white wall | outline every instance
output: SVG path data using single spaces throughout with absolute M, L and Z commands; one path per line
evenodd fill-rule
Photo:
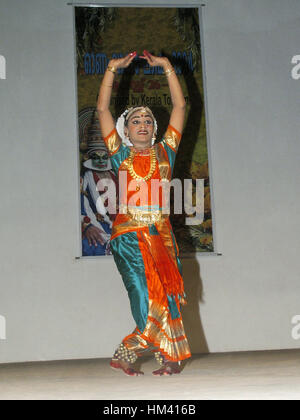
M 183 259 L 184 277 L 190 305 L 184 309 L 185 324 L 193 353 L 290 348 L 300 347 L 300 341 L 291 337 L 291 316 L 300 314 L 299 201 L 299 95 L 300 81 L 291 77 L 291 58 L 299 53 L 300 25 L 300 2 L 295 0 L 207 0 L 203 12 L 203 40 L 207 76 L 208 120 L 212 165 L 210 171 L 215 204 L 217 250 L 222 256 L 200 256 L 196 259 Z M 0 314 L 7 331 L 0 333 L 0 362 L 109 357 L 123 337 L 134 328 L 127 296 L 112 257 L 75 260 L 78 250 L 78 213 L 75 74 L 74 67 L 72 9 L 65 0 L 0 0 L 0 54 L 6 58 L 6 79 L 0 79 L 1 193 L 1 274 Z

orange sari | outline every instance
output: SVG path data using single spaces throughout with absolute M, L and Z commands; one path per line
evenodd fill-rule
M 110 246 L 118 269 L 121 275 L 129 297 L 132 314 L 136 323 L 135 331 L 124 338 L 115 353 L 114 357 L 133 362 L 147 350 L 153 351 L 158 362 L 162 363 L 166 360 L 177 362 L 191 357 L 190 349 L 184 330 L 181 313 L 181 305 L 186 303 L 178 246 L 168 215 L 163 213 L 164 203 L 162 190 L 157 194 L 151 195 L 151 180 L 170 180 L 181 135 L 176 129 L 169 125 L 162 141 L 151 147 L 155 149 L 156 168 L 150 180 L 144 182 L 143 191 L 134 189 L 136 181 L 131 176 L 128 170 L 128 159 L 130 152 L 130 148 L 124 145 L 115 128 L 104 140 L 109 151 L 113 169 L 118 177 L 123 170 L 126 175 L 126 183 L 122 186 L 119 211 L 113 223 Z M 150 167 L 150 149 L 135 153 L 133 164 L 134 170 L 139 175 L 143 177 L 147 175 Z M 141 197 L 135 201 L 136 205 L 129 204 L 137 194 Z M 146 201 L 142 198 L 145 191 Z

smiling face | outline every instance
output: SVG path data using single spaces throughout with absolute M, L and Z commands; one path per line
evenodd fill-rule
M 151 147 L 152 143 L 152 139 L 154 132 L 154 122 L 150 113 L 143 109 L 141 109 L 133 113 L 129 118 L 124 128 L 124 132 L 127 137 L 128 135 L 132 144 L 137 148 L 146 148 Z

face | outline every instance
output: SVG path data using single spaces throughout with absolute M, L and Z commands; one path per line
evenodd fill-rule
M 99 149 L 100 150 L 95 150 L 90 156 L 91 159 L 94 166 L 99 168 L 100 169 L 106 168 L 107 167 L 108 159 L 108 154 L 106 151 Z
M 151 116 L 146 111 L 141 110 L 136 112 L 130 116 L 129 120 L 126 127 L 124 129 L 125 135 L 130 137 L 129 138 L 133 145 L 139 147 L 151 147 L 152 143 L 152 139 L 154 131 L 154 123 Z

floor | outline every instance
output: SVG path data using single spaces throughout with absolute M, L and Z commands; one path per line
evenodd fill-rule
M 121 372 L 112 370 L 108 365 L 109 359 L 92 359 L 6 364 L 0 364 L 0 399 L 30 400 L 37 399 L 74 400 L 78 399 L 107 400 L 142 400 L 163 400 L 242 399 L 300 399 L 300 349 L 292 350 L 223 353 L 196 355 L 185 365 L 181 374 L 168 377 L 154 377 L 150 373 L 159 366 L 153 359 L 143 359 L 142 368 L 146 375 L 139 377 L 128 377 Z

